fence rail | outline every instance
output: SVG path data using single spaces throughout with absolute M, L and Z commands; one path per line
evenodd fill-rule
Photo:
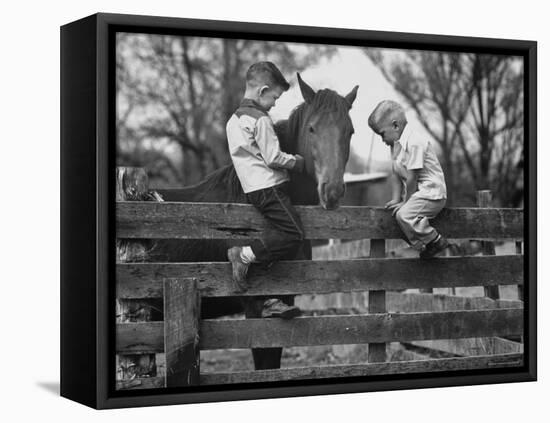
M 118 238 L 174 239 L 227 238 L 254 238 L 266 229 L 266 222 L 252 206 L 243 204 L 213 203 L 139 202 L 118 202 L 116 208 Z M 310 239 L 383 239 L 400 238 L 402 234 L 390 213 L 382 208 L 370 207 L 342 207 L 335 211 L 326 211 L 317 206 L 297 206 L 297 210 L 303 220 L 306 236 Z M 523 209 L 471 208 L 454 208 L 443 210 L 433 222 L 433 226 L 450 238 L 494 239 L 523 239 Z
M 205 385 L 210 385 L 236 383 L 267 382 L 286 380 L 295 380 L 329 378 L 385 375 L 419 373 L 445 371 L 471 370 L 493 368 L 517 367 L 523 365 L 523 354 L 503 354 L 498 356 L 483 356 L 411 361 L 375 363 L 348 365 L 334 365 L 303 367 L 284 369 L 223 373 L 204 374 L 200 376 L 200 384 Z
M 523 309 L 505 309 L 470 311 L 368 314 L 364 315 L 305 317 L 289 321 L 277 319 L 203 320 L 200 325 L 200 348 L 204 350 L 211 349 L 244 348 L 261 348 L 341 344 L 382 343 L 401 341 L 448 339 L 472 337 L 507 336 L 521 335 L 523 331 Z M 121 323 L 117 325 L 117 351 L 127 353 L 162 352 L 164 347 L 164 322 L 145 322 L 143 323 Z
M 271 295 L 346 292 L 373 290 L 395 290 L 413 288 L 434 288 L 463 287 L 487 285 L 523 285 L 523 255 L 506 255 L 506 256 L 454 257 L 447 257 L 429 261 L 421 261 L 415 258 L 395 259 L 362 259 L 331 261 L 291 261 L 277 263 L 268 270 L 254 267 L 250 269 L 249 279 L 250 289 L 242 295 Z M 202 297 L 219 297 L 237 295 L 230 280 L 231 265 L 226 262 L 202 263 L 121 263 L 116 265 L 117 287 L 117 298 L 149 298 L 162 297 L 162 287 L 163 279 L 192 277 L 198 279 Z
M 410 361 L 375 363 L 347 365 L 332 365 L 301 367 L 284 369 L 232 372 L 228 373 L 208 373 L 200 375 L 200 385 L 219 385 L 239 383 L 270 382 L 285 380 L 299 380 L 346 377 L 354 377 L 399 374 L 408 374 L 434 372 L 441 372 L 495 368 L 517 367 L 523 365 L 523 354 L 512 353 L 496 356 L 492 355 L 471 357 L 460 357 L 456 358 Z M 164 387 L 165 382 L 164 378 L 158 377 L 148 378 L 128 381 L 120 384 L 120 388 L 139 388 L 143 389 Z

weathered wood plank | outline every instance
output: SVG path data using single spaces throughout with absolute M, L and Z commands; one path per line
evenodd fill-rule
M 139 378 L 123 380 L 118 380 L 116 383 L 116 389 L 119 390 L 123 389 L 127 390 L 148 389 L 152 389 L 161 388 L 165 387 L 165 377 L 150 377 L 146 378 Z
M 201 325 L 201 349 L 295 346 L 383 342 L 436 339 L 448 339 L 472 337 L 518 335 L 523 333 L 523 309 L 500 309 L 496 310 L 445 312 L 437 313 L 410 313 L 315 317 L 309 318 L 298 318 L 291 321 L 283 321 L 279 319 L 213 320 L 204 320 Z
M 390 291 L 386 293 L 387 311 L 391 313 L 405 313 L 455 311 L 464 310 L 480 310 L 510 308 L 516 308 L 523 309 L 524 303 L 518 300 L 494 300 L 484 297 L 465 297 L 440 294 L 404 293 Z M 310 316 L 335 315 L 364 314 L 368 312 L 367 299 L 368 292 L 355 292 L 353 293 L 343 293 L 324 295 L 316 295 L 313 300 L 309 295 L 299 296 L 296 300 L 296 305 L 300 307 L 304 315 Z
M 116 203 L 117 238 L 185 238 L 189 239 L 208 238 L 255 238 L 266 229 L 267 223 L 252 206 L 243 204 L 176 203 L 172 202 L 155 203 L 151 202 L 120 202 Z M 305 226 L 307 239 L 324 239 L 401 238 L 401 233 L 390 212 L 382 208 L 366 207 L 341 207 L 335 211 L 327 211 L 315 206 L 299 206 L 297 209 Z M 450 238 L 506 238 L 523 239 L 523 209 L 493 209 L 455 208 L 444 209 L 432 223 L 440 231 Z
M 411 345 L 461 356 L 473 356 L 512 353 L 523 353 L 523 344 L 498 337 L 491 337 L 487 338 L 470 338 L 442 340 L 416 341 L 411 341 Z
M 365 291 L 370 290 L 394 290 L 412 288 L 441 287 L 462 287 L 488 285 L 523 284 L 523 256 L 511 255 L 510 256 L 476 257 L 447 257 L 424 261 L 415 258 L 399 259 L 365 259 L 334 261 L 295 261 L 275 263 L 268 271 L 253 265 L 249 272 L 250 289 L 244 295 L 271 295 Z M 117 264 L 116 270 L 117 284 L 117 298 L 135 298 L 162 297 L 162 279 L 174 277 L 196 277 L 199 281 L 201 296 L 214 297 L 235 295 L 230 279 L 231 268 L 229 263 L 216 262 L 214 263 L 145 263 Z
M 382 290 L 370 290 L 368 298 L 368 309 L 369 313 L 386 313 L 386 291 Z M 370 343 L 368 353 L 368 362 L 382 362 L 386 361 L 386 343 Z M 386 256 L 385 245 L 385 239 L 373 239 L 371 242 L 370 258 L 382 258 Z
M 353 377 L 432 372 L 470 370 L 493 368 L 518 367 L 523 365 L 523 354 L 506 354 L 497 356 L 485 356 L 462 358 L 439 359 L 378 363 L 372 364 L 337 365 L 253 371 L 249 372 L 211 373 L 202 374 L 200 379 L 201 385 L 216 385 L 221 384 L 267 382 L 278 381 L 346 377 Z
M 348 316 L 304 317 L 288 321 L 277 319 L 217 320 L 202 320 L 200 330 L 200 349 L 208 349 L 297 346 L 368 343 L 438 339 L 522 335 L 523 331 L 523 309 L 500 309 L 498 310 L 464 311 L 429 313 L 373 314 Z M 127 323 L 117 324 L 117 339 L 116 350 L 120 353 L 147 352 L 160 352 L 164 348 L 163 323 L 155 322 Z
M 409 313 L 418 312 L 470 310 L 510 308 L 523 308 L 523 302 L 516 300 L 494 300 L 484 297 L 470 297 L 454 296 L 441 294 L 407 293 L 389 292 L 387 295 L 387 303 L 388 311 Z
M 166 356 L 166 387 L 194 386 L 199 384 L 200 363 L 199 346 L 200 297 L 197 279 L 164 279 L 164 314 L 165 318 L 164 331 L 164 349 Z
M 160 352 L 164 352 L 164 322 L 140 322 L 138 323 L 118 323 L 116 326 L 116 352 L 126 354 L 143 354 Z

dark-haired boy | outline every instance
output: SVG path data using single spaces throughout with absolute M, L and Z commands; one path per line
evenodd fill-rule
M 246 76 L 246 91 L 239 107 L 227 122 L 226 129 L 230 154 L 238 177 L 248 200 L 269 222 L 272 229 L 265 238 L 254 240 L 249 246 L 233 247 L 228 250 L 228 257 L 233 269 L 233 279 L 239 291 L 247 290 L 246 275 L 250 264 L 256 262 L 269 264 L 283 257 L 295 253 L 304 239 L 303 225 L 290 200 L 288 193 L 289 170 L 302 171 L 304 167 L 304 160 L 301 156 L 282 153 L 273 123 L 268 113 L 280 96 L 289 89 L 289 84 L 276 66 L 270 62 L 258 62 L 249 67 Z M 263 303 L 262 317 L 274 317 L 291 318 L 301 314 L 299 308 L 287 305 L 278 299 L 270 298 Z

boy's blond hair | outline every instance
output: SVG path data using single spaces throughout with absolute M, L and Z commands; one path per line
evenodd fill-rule
M 383 100 L 377 105 L 370 115 L 368 119 L 368 125 L 373 131 L 378 132 L 383 123 L 387 122 L 387 120 L 391 118 L 395 120 L 401 124 L 406 124 L 407 120 L 405 116 L 405 112 L 402 106 L 398 103 L 392 100 Z

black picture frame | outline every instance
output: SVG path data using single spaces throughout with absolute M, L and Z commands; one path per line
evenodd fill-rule
M 98 409 L 342 393 L 531 381 L 537 380 L 536 336 L 536 228 L 536 176 L 537 42 L 511 40 L 294 26 L 98 13 L 61 27 L 61 396 Z M 525 266 L 524 363 L 523 367 L 408 375 L 385 376 L 331 380 L 324 379 L 274 384 L 240 385 L 228 388 L 213 387 L 199 391 L 187 389 L 171 389 L 116 392 L 109 381 L 113 365 L 113 308 L 115 217 L 114 203 L 115 133 L 113 114 L 115 85 L 114 70 L 114 33 L 127 30 L 134 32 L 232 37 L 329 44 L 420 49 L 520 55 L 525 58 L 525 144 L 527 163 L 525 167 Z

